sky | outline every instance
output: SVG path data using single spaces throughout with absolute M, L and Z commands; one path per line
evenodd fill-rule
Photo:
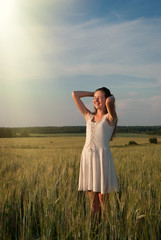
M 76 107 L 71 95 L 73 90 L 94 91 L 98 88 L 104 86 L 110 89 L 116 100 L 116 109 L 118 116 L 118 126 L 152 126 L 161 125 L 161 0 L 155 0 L 33 0 L 0 0 L 0 127 L 56 126 L 72 126 L 85 125 L 85 120 Z M 93 112 L 93 99 L 90 97 L 82 99 L 89 109 Z

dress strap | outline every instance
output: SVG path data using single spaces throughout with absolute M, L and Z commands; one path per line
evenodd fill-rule
M 94 114 L 92 112 L 89 117 L 90 120 L 92 120 L 94 116 Z
M 93 114 L 91 112 L 90 114 L 86 120 L 87 123 L 90 119 L 91 121 L 93 117 Z

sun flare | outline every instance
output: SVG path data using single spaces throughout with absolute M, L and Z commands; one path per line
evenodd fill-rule
M 16 1 L 14 0 L 6 0 L 4 1 L 5 0 L 1 1 L 0 6 L 0 27 L 1 33 L 5 34 L 5 32 L 9 30 L 9 28 L 13 25 L 11 24 L 15 21 L 16 13 Z
M 0 45 L 1 51 L 0 62 L 2 62 L 3 68 L 1 72 L 2 77 L 2 81 L 8 82 L 11 82 L 11 79 L 15 79 L 14 81 L 19 78 L 19 79 L 23 80 L 23 72 L 25 72 L 26 66 L 26 62 L 28 62 L 28 56 L 33 53 L 33 42 L 34 42 L 32 37 L 29 33 L 29 29 L 27 25 L 27 21 L 28 21 L 27 17 L 24 17 L 25 13 L 25 8 L 23 4 L 18 0 L 3 0 L 0 4 Z

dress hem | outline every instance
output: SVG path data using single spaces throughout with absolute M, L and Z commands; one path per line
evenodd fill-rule
M 97 193 L 105 194 L 115 192 L 119 192 L 119 190 L 113 190 L 105 192 L 97 191 L 91 190 L 93 189 L 88 189 L 84 190 L 82 189 L 78 189 L 78 191 L 83 191 L 83 192 L 87 191 L 91 191 Z

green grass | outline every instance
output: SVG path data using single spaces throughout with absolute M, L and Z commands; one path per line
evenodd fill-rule
M 149 144 L 148 137 L 140 136 L 132 136 L 117 137 L 110 143 L 116 169 L 120 189 L 120 193 L 111 193 L 110 198 L 111 210 L 107 212 L 106 220 L 93 226 L 90 214 L 89 202 L 87 194 L 82 192 L 77 192 L 78 184 L 79 164 L 81 152 L 85 140 L 85 136 L 70 136 L 62 137 L 29 138 L 0 139 L 0 239 L 4 240 L 17 239 L 23 240 L 30 239 L 122 239 L 159 239 L 161 232 L 161 146 L 160 138 L 158 138 L 159 144 Z M 139 145 L 135 146 L 129 146 L 127 145 L 130 140 L 136 141 Z
M 116 136 L 119 137 L 127 137 L 134 138 L 132 137 L 141 138 L 139 137 L 144 138 L 150 138 L 154 135 L 150 135 L 142 133 L 117 133 Z M 156 137 L 158 137 L 157 135 Z
M 52 134 L 29 134 L 31 138 L 32 137 L 74 137 L 85 136 L 85 133 L 54 133 Z

